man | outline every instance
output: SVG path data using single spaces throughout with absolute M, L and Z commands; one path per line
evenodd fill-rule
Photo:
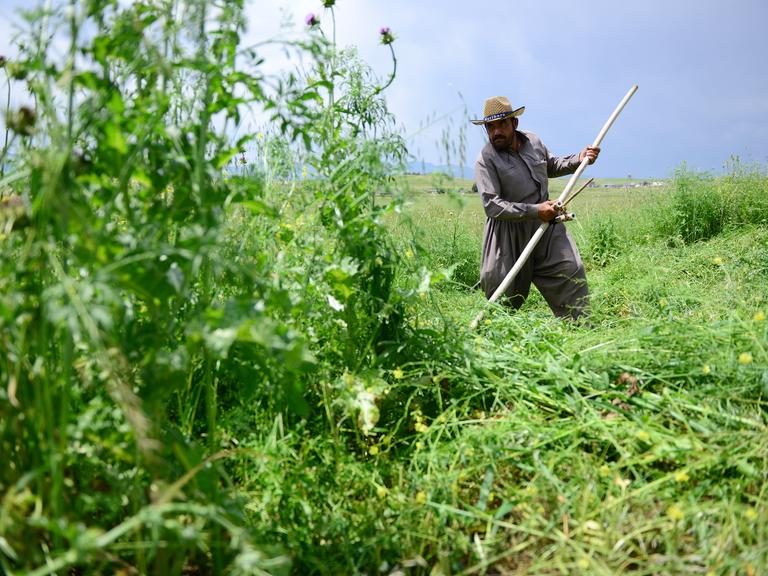
M 535 134 L 516 130 L 524 107 L 513 109 L 507 97 L 497 96 L 485 100 L 483 120 L 472 120 L 473 124 L 485 126 L 489 141 L 481 151 L 475 163 L 475 180 L 487 217 L 485 226 L 481 262 L 481 285 L 487 297 L 491 296 L 502 282 L 542 221 L 552 222 L 517 277 L 505 293 L 509 305 L 517 310 L 528 296 L 531 282 L 540 291 L 556 316 L 576 319 L 587 311 L 588 289 L 583 264 L 576 246 L 564 227 L 552 221 L 563 211 L 548 196 L 548 178 L 573 173 L 585 157 L 591 165 L 598 158 L 600 148 L 588 146 L 577 155 L 553 157 Z

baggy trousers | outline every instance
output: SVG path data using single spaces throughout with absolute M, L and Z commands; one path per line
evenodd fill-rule
M 505 292 L 505 303 L 515 309 L 519 308 L 528 296 L 531 283 L 539 290 L 556 316 L 577 318 L 586 313 L 589 297 L 584 266 L 577 248 L 563 224 L 551 223 L 515 279 Z M 486 223 L 481 262 L 481 285 L 488 299 L 493 294 L 511 269 L 541 223 L 537 220 L 513 222 L 488 218 Z

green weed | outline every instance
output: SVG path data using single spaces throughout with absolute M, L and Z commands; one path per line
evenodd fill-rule
M 621 250 L 622 242 L 613 220 L 610 217 L 604 220 L 599 220 L 593 223 L 589 230 L 588 258 L 596 265 L 603 267 L 617 258 Z

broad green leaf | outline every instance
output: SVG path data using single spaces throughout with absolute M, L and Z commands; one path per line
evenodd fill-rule
M 109 147 L 121 153 L 125 153 L 127 150 L 126 142 L 119 126 L 113 123 L 109 123 L 105 127 L 106 142 Z

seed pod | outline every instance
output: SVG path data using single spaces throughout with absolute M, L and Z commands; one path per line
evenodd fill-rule
M 24 65 L 18 62 L 10 61 L 6 61 L 6 65 L 8 74 L 12 79 L 17 80 L 22 80 L 26 79 L 28 72 Z
M 9 116 L 7 120 L 7 126 L 19 135 L 28 136 L 32 134 L 36 120 L 36 113 L 31 107 L 23 106 Z

